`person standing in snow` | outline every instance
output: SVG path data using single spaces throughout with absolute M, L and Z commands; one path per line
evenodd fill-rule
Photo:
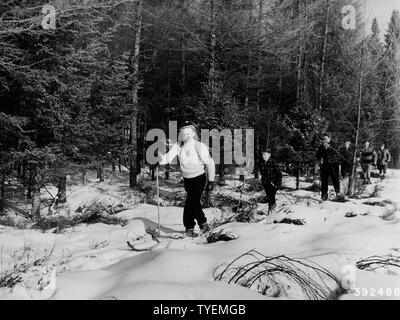
M 380 148 L 377 153 L 377 167 L 379 171 L 381 180 L 385 179 L 386 172 L 388 164 L 391 160 L 391 155 L 388 149 L 386 148 L 384 143 L 382 143 Z
M 346 141 L 344 145 L 340 150 L 340 180 L 341 188 L 342 192 L 347 191 L 348 187 L 349 180 L 352 173 L 353 165 L 353 160 L 354 152 L 352 148 L 351 147 L 351 143 L 350 141 Z
M 371 184 L 371 173 L 373 165 L 376 166 L 377 162 L 377 155 L 375 151 L 370 145 L 369 141 L 366 141 L 363 148 L 361 150 L 358 155 L 358 159 L 360 159 L 361 167 L 363 172 L 364 178 L 364 182 L 367 184 Z
M 198 137 L 194 125 L 188 125 L 180 128 L 178 143 L 173 144 L 169 152 L 164 155 L 159 157 L 159 165 L 165 165 L 172 162 L 177 156 L 184 181 L 184 186 L 187 196 L 184 208 L 183 219 L 183 223 L 186 229 L 186 235 L 190 237 L 195 237 L 194 229 L 196 221 L 199 226 L 202 233 L 207 233 L 210 229 L 206 217 L 202 209 L 200 200 L 204 191 L 211 192 L 215 187 L 215 163 L 210 154 L 206 145 L 198 141 Z M 206 166 L 208 175 L 208 181 L 205 173 L 204 166 Z
M 282 173 L 275 161 L 271 156 L 272 154 L 270 148 L 265 148 L 262 152 L 262 159 L 258 166 L 261 175 L 261 179 L 268 201 L 269 208 L 268 210 L 268 214 L 272 214 L 276 206 L 276 194 L 281 186 L 282 182 Z
M 353 151 L 351 148 L 351 143 L 350 141 L 346 141 L 344 146 L 340 149 L 340 158 L 341 174 L 342 178 L 349 177 L 351 174 L 352 169 L 353 165 Z
M 331 136 L 328 134 L 323 135 L 323 142 L 319 148 L 316 155 L 320 166 L 321 178 L 321 197 L 323 201 L 328 200 L 328 189 L 329 177 L 330 177 L 336 193 L 338 199 L 341 195 L 340 191 L 339 170 L 339 153 L 335 145 L 331 140 Z

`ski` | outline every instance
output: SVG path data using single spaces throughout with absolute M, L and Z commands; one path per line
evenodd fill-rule
M 150 228 L 145 231 L 152 236 L 155 241 L 160 242 L 159 238 L 176 239 L 181 239 L 185 238 L 185 235 L 182 233 L 176 232 L 170 233 L 160 232 L 156 229 L 150 229 Z
M 152 244 L 151 243 L 151 242 L 143 242 L 132 243 L 132 242 L 128 240 L 127 243 L 128 247 L 134 251 L 135 251 L 139 252 L 150 251 L 158 245 L 158 243 Z

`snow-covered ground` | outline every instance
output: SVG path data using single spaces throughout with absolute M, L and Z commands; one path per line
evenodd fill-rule
M 25 264 L 29 267 L 20 274 L 21 280 L 12 288 L 0 288 L 0 299 L 210 299 L 304 299 L 305 295 L 290 283 L 283 283 L 286 292 L 275 298 L 262 295 L 256 290 L 214 279 L 224 267 L 242 254 L 254 249 L 266 256 L 284 255 L 294 259 L 304 258 L 316 263 L 331 272 L 345 284 L 350 283 L 351 290 L 339 299 L 400 299 L 400 268 L 380 269 L 373 271 L 358 270 L 355 266 L 357 261 L 375 255 L 384 256 L 389 255 L 400 256 L 400 171 L 391 170 L 386 180 L 379 183 L 379 198 L 351 200 L 345 203 L 329 202 L 320 203 L 318 192 L 286 190 L 279 192 L 277 213 L 255 223 L 228 223 L 217 228 L 237 236 L 237 240 L 212 243 L 198 240 L 162 238 L 160 243 L 155 242 L 151 251 L 137 252 L 128 248 L 125 241 L 145 236 L 147 227 L 156 227 L 158 214 L 156 205 L 136 204 L 133 209 L 121 212 L 116 216 L 128 220 L 126 226 L 98 224 L 77 226 L 59 234 L 29 229 L 24 230 L 0 226 L 0 275 L 11 269 Z M 109 180 L 101 184 L 91 183 L 84 187 L 75 186 L 70 192 L 68 201 L 73 212 L 83 201 L 107 196 L 116 199 L 131 198 L 127 195 L 126 180 L 115 178 L 111 184 Z M 182 232 L 182 207 L 160 207 L 160 214 L 163 234 Z M 218 209 L 210 208 L 205 210 L 209 221 L 220 218 L 223 213 Z M 49 286 L 43 290 L 43 265 L 48 265 Z M 304 220 L 304 225 L 276 223 L 285 218 Z M 239 183 L 231 181 L 221 192 L 234 194 L 233 188 Z M 244 199 L 263 194 L 259 192 L 243 194 Z M 383 202 L 383 206 L 369 205 L 364 202 Z M 285 177 L 286 186 L 294 184 L 293 179 Z M 266 209 L 266 204 L 259 204 L 259 210 Z M 44 263 L 39 263 L 44 257 L 49 257 Z M 52 264 L 55 272 L 51 273 Z

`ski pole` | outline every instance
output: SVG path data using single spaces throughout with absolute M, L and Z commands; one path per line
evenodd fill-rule
M 156 180 L 157 198 L 157 203 L 158 221 L 158 235 L 160 236 L 161 229 L 160 220 L 160 216 L 159 195 L 159 175 L 158 166 L 156 166 Z

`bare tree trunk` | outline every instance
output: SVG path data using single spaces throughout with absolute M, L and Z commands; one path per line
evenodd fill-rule
M 165 173 L 165 179 L 168 180 L 169 180 L 170 166 L 169 162 L 166 166 Z M 167 145 L 166 147 L 166 151 L 168 154 L 169 150 L 169 145 Z
M 303 34 L 299 34 L 298 46 L 297 53 L 297 59 L 296 72 L 297 76 L 296 83 L 296 104 L 298 108 L 301 105 L 302 91 L 302 80 L 303 56 L 304 52 L 303 45 L 304 36 Z M 296 190 L 299 190 L 300 180 L 300 163 L 298 160 L 295 164 L 295 169 L 294 167 L 295 172 L 296 182 Z M 299 0 L 298 1 L 298 14 L 299 20 L 300 20 L 302 13 L 301 1 Z
M 168 47 L 168 51 L 167 70 L 167 104 L 168 110 L 170 113 L 171 103 L 171 68 L 170 64 L 171 56 L 171 52 L 170 43 L 169 43 Z M 169 162 L 166 166 L 165 171 L 165 179 L 168 180 L 169 180 L 170 165 Z M 167 150 L 165 151 L 169 152 L 169 148 L 167 144 Z
M 167 104 L 168 110 L 170 109 L 171 105 L 171 68 L 170 63 L 171 55 L 171 51 L 170 47 L 168 47 L 168 51 L 167 68 Z
M 283 87 L 283 74 L 282 65 L 280 68 L 280 74 L 278 88 L 279 86 L 279 92 L 278 105 L 280 109 L 282 105 L 283 93 L 282 91 Z
M 257 112 L 258 114 L 260 110 L 261 96 L 261 54 L 260 50 L 257 50 L 257 94 L 256 92 L 257 100 Z M 261 32 L 262 15 L 263 1 L 264 0 L 259 0 L 258 7 L 258 17 L 257 21 L 258 21 L 259 32 Z
M 145 153 L 143 153 L 143 147 L 144 143 L 145 135 L 143 127 L 144 122 L 143 124 L 144 119 L 143 112 L 138 113 L 138 117 L 137 126 L 138 124 L 137 131 L 137 157 L 136 170 L 137 174 L 140 174 L 144 157 L 145 157 Z
M 6 180 L 5 172 L 3 169 L 0 173 L 0 213 L 1 215 L 4 211 L 5 201 L 5 178 Z
M 246 110 L 247 110 L 249 106 L 250 96 L 250 77 L 251 67 L 250 62 L 251 64 L 250 54 L 249 57 L 247 69 L 246 80 L 246 93 L 244 106 Z
M 104 171 L 103 164 L 101 163 L 99 163 L 97 171 L 98 173 L 99 182 L 104 182 Z
M 181 85 L 182 93 L 185 93 L 186 81 L 186 53 L 183 47 L 183 45 L 181 49 L 182 51 L 181 55 L 182 63 L 181 80 Z
M 218 167 L 219 181 L 217 182 L 221 185 L 223 185 L 225 182 L 225 168 L 224 157 L 225 139 L 221 139 L 220 144 L 220 163 Z
M 327 53 L 327 41 L 329 26 L 329 12 L 330 14 L 329 0 L 326 0 L 326 14 L 325 25 L 324 36 L 322 52 L 321 65 L 319 77 L 319 81 L 318 100 L 318 109 L 321 110 L 322 108 L 323 86 L 323 81 L 325 73 L 326 51 Z
M 300 188 L 300 163 L 297 163 L 296 166 L 295 170 L 296 182 L 296 190 L 299 190 Z
M 66 185 L 67 181 L 66 176 L 63 176 L 59 178 L 58 184 L 57 188 L 58 186 L 57 201 L 56 199 L 57 204 L 61 203 L 65 203 L 67 201 L 66 190 Z
M 36 188 L 35 188 L 32 201 L 32 219 L 35 223 L 36 222 L 40 220 L 40 191 L 39 187 L 37 191 Z
M 356 174 L 357 156 L 358 151 L 357 150 L 359 141 L 359 137 L 361 121 L 362 96 L 363 90 L 363 79 L 364 57 L 364 39 L 363 37 L 363 42 L 361 48 L 361 59 L 359 79 L 359 86 L 358 93 L 359 97 L 358 102 L 358 108 L 357 125 L 356 130 L 355 145 L 353 159 L 353 165 L 352 170 L 349 181 L 349 196 L 353 196 L 355 189 Z
M 257 78 L 256 101 L 256 115 L 258 116 L 259 113 L 261 108 L 261 76 L 262 72 L 261 63 L 261 53 L 259 49 L 257 49 Z M 260 138 L 259 129 L 257 123 L 255 123 L 255 147 L 254 145 L 256 157 L 260 154 Z M 261 32 L 262 17 L 263 1 L 264 0 L 259 0 L 258 3 L 258 15 L 257 20 L 258 22 L 259 32 Z M 258 179 L 258 174 L 257 161 L 256 163 L 254 172 L 255 174 L 255 178 Z
M 250 81 L 251 69 L 252 53 L 251 48 L 248 52 L 248 56 L 246 80 L 246 89 L 245 106 L 246 110 L 248 108 L 250 99 Z M 253 25 L 253 0 L 248 0 L 247 5 L 248 3 L 249 9 L 249 24 L 252 25 Z
M 135 25 L 136 23 L 135 29 L 136 33 L 135 42 L 135 46 L 133 58 L 133 79 L 132 102 L 132 118 L 130 128 L 130 144 L 131 148 L 130 167 L 130 178 L 129 183 L 131 188 L 137 185 L 137 163 L 138 159 L 137 144 L 137 127 L 138 105 L 139 79 L 139 69 L 140 47 L 141 38 L 142 20 L 142 10 L 143 0 L 138 0 L 138 5 L 136 14 Z
M 27 180 L 27 199 L 32 199 L 33 190 L 34 186 L 34 175 L 32 171 L 33 170 L 30 165 L 29 172 Z
M 24 181 L 26 181 L 26 165 L 25 161 L 22 161 L 21 166 L 22 166 L 21 171 L 21 176 L 20 178 Z
M 82 171 L 82 185 L 85 186 L 85 181 L 86 173 L 86 169 L 82 169 L 81 173 Z
M 297 83 L 296 100 L 298 105 L 300 104 L 301 94 L 301 90 L 302 86 L 301 82 L 302 74 L 302 61 L 303 55 L 302 46 L 300 45 L 298 49 L 297 64 L 296 73 L 297 71 Z
M 211 106 L 213 107 L 215 103 L 215 87 L 216 83 L 215 79 L 216 65 L 215 57 L 216 45 L 216 10 L 215 1 L 217 0 L 210 0 L 210 50 L 211 60 L 209 72 L 209 83 L 211 87 L 212 93 L 212 97 Z
M 17 178 L 20 179 L 22 178 L 22 166 L 21 161 L 18 161 L 17 164 Z
M 41 189 L 40 184 L 41 178 L 39 173 L 38 172 L 38 168 L 35 168 L 32 192 L 33 192 L 32 207 L 32 219 L 35 223 L 36 222 L 40 220 L 40 191 Z
M 296 94 L 296 102 L 299 107 L 300 101 L 301 103 L 302 82 L 302 73 L 304 49 L 303 48 L 303 41 L 304 37 L 301 33 L 299 36 L 298 44 L 297 63 L 296 71 L 297 75 L 297 80 L 296 89 L 297 87 Z M 298 10 L 299 20 L 302 14 L 301 2 L 302 1 L 298 0 Z
M 268 119 L 267 136 L 267 148 L 269 147 L 270 135 L 271 118 L 271 97 L 269 97 L 268 106 Z
M 142 144 L 143 162 L 143 166 L 146 166 L 146 151 L 147 153 L 146 146 L 146 142 L 147 124 L 147 111 L 144 111 L 143 116 L 144 116 L 143 121 L 143 135 Z

